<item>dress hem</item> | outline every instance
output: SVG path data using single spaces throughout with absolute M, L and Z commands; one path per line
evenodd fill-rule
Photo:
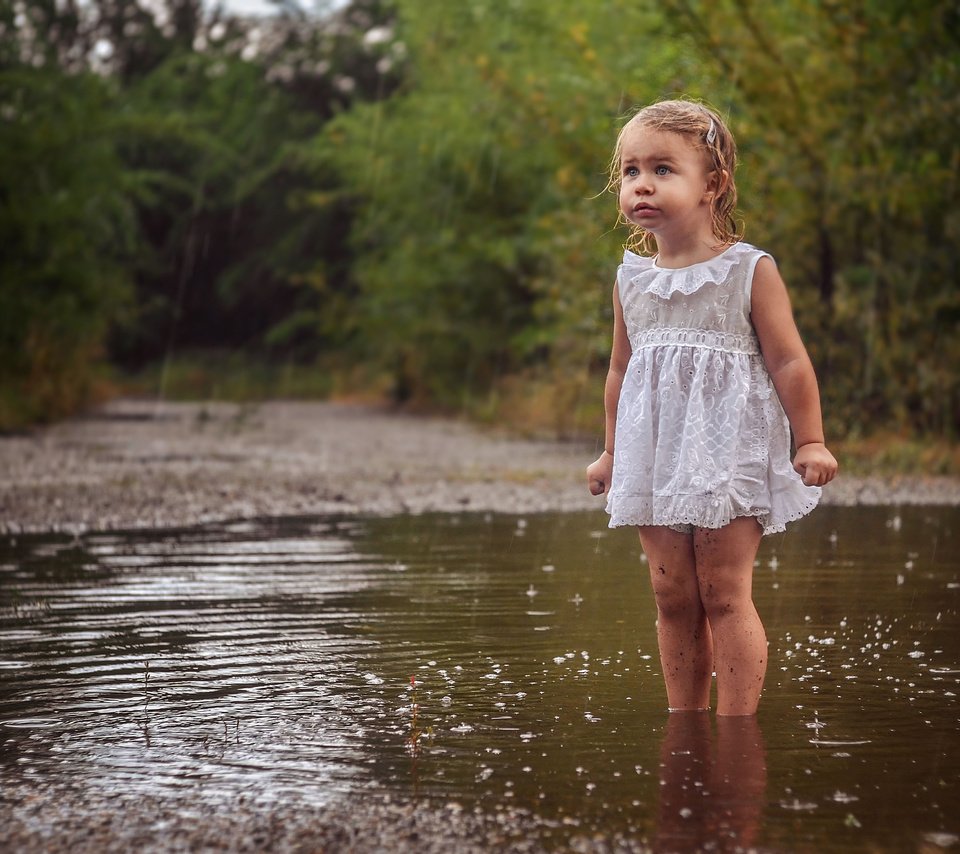
M 712 496 L 676 496 L 670 497 L 610 496 L 606 509 L 610 516 L 609 527 L 642 526 L 658 526 L 675 528 L 689 526 L 714 530 L 723 528 L 738 517 L 751 517 L 757 519 L 765 535 L 784 532 L 787 525 L 809 514 L 819 503 L 822 491 L 819 487 L 808 487 L 797 484 L 804 492 L 784 491 L 775 494 L 779 500 L 774 508 L 743 506 L 729 497 L 722 499 Z

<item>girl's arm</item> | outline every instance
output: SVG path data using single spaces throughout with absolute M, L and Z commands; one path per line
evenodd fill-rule
M 793 467 L 802 475 L 804 484 L 823 486 L 835 477 L 838 463 L 825 445 L 818 385 L 813 367 L 796 327 L 786 287 L 772 259 L 764 256 L 757 264 L 752 285 L 751 318 L 757 333 L 764 360 L 791 426 L 797 450 Z
M 620 302 L 618 288 L 615 283 L 613 294 L 614 319 L 613 340 L 610 362 L 604 387 L 605 431 L 604 451 L 598 459 L 587 468 L 588 487 L 593 495 L 604 494 L 609 489 L 612 474 L 617 412 L 621 388 L 627 365 L 631 355 L 631 349 Z

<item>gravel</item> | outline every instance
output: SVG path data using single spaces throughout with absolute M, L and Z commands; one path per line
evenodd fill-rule
M 487 431 L 459 421 L 402 414 L 375 407 L 326 403 L 277 401 L 254 405 L 166 402 L 122 398 L 86 415 L 26 434 L 0 437 L 0 533 L 179 527 L 214 521 L 284 515 L 425 513 L 471 510 L 516 513 L 602 509 L 604 499 L 591 496 L 584 485 L 584 467 L 597 454 L 598 443 L 523 439 Z M 824 503 L 851 505 L 960 504 L 960 479 L 943 477 L 861 478 L 842 475 L 825 490 Z
M 491 812 L 465 809 L 457 802 L 439 803 L 384 797 L 353 798 L 317 808 L 301 804 L 261 804 L 242 796 L 227 804 L 191 804 L 149 796 L 90 796 L 56 790 L 8 800 L 6 791 L 0 806 L 5 851 L 83 854 L 124 854 L 135 851 L 192 852 L 270 852 L 274 854 L 318 854 L 322 852 L 415 852 L 419 854 L 484 854 L 492 851 L 537 852 L 546 850 L 555 828 L 524 811 L 507 806 Z M 642 839 L 588 834 L 564 833 L 563 850 L 578 852 L 646 852 L 650 850 Z

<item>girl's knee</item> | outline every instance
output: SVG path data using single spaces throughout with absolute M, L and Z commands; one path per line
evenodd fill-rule
M 712 620 L 720 619 L 735 609 L 737 597 L 730 592 L 718 586 L 712 582 L 704 582 L 700 587 L 700 600 L 703 604 L 703 610 L 707 612 L 707 617 Z
M 703 607 L 709 619 L 716 621 L 730 614 L 752 606 L 752 596 L 750 586 L 744 584 L 739 581 L 723 577 L 722 573 L 711 577 L 707 577 L 699 579 L 699 597 Z
M 685 618 L 698 614 L 702 611 L 699 591 L 695 582 L 691 580 L 671 580 L 665 577 L 668 572 L 665 567 L 653 567 L 650 572 L 653 577 L 653 592 L 659 615 L 665 619 Z

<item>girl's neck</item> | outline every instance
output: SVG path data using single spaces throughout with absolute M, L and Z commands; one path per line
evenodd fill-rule
M 662 268 L 681 268 L 712 259 L 727 249 L 730 244 L 718 244 L 712 232 L 707 236 L 698 234 L 689 238 L 667 239 L 659 235 L 656 237 L 657 247 L 656 265 Z

